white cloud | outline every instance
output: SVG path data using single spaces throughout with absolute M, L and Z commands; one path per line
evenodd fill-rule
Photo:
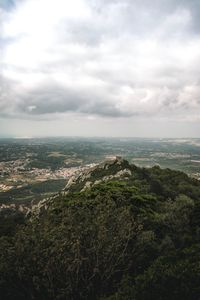
M 157 118 L 182 118 L 189 114 L 191 118 L 200 107 L 199 70 L 198 66 L 200 57 L 200 36 L 194 27 L 197 21 L 193 0 L 190 7 L 187 1 L 163 1 L 166 5 L 162 7 L 158 1 L 150 5 L 148 1 L 125 1 L 74 0 L 73 2 L 64 0 L 26 0 L 16 2 L 16 7 L 8 11 L 1 9 L 0 36 L 0 50 L 2 54 L 0 60 L 0 98 L 1 114 L 5 116 L 18 116 L 39 118 L 43 115 L 53 115 L 57 116 L 62 113 L 69 113 L 86 114 L 89 120 L 96 120 L 95 116 L 128 117 L 153 116 Z

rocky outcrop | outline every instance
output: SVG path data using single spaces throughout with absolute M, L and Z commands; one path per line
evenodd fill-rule
M 132 173 L 129 169 L 126 169 L 122 170 L 113 175 L 105 176 L 101 179 L 97 180 L 93 182 L 89 181 L 86 182 L 84 188 L 80 191 L 83 191 L 87 189 L 87 188 L 91 188 L 92 186 L 97 185 L 103 182 L 106 182 L 110 180 L 122 178 L 124 179 L 128 179 L 132 174 Z
M 86 190 L 86 189 L 98 184 L 102 182 L 105 182 L 114 179 L 121 179 L 119 178 L 128 179 L 132 174 L 132 167 L 127 160 L 122 159 L 121 157 L 117 156 L 114 160 L 110 160 L 103 163 L 84 172 L 79 173 L 78 175 L 74 175 L 68 182 L 66 186 L 63 191 L 65 195 L 69 193 L 71 191 L 79 191 L 81 192 Z
M 47 211 L 47 210 L 58 196 L 59 196 L 59 194 L 55 194 L 55 195 L 49 198 L 44 199 L 38 202 L 40 203 L 37 204 L 32 206 L 31 210 L 29 211 L 29 215 L 30 217 L 34 216 L 35 217 L 39 217 L 44 213 Z
M 63 197 L 64 196 L 71 192 L 82 192 L 94 186 L 107 181 L 112 180 L 118 179 L 119 180 L 123 179 L 124 180 L 128 180 L 133 173 L 133 166 L 130 165 L 128 161 L 123 159 L 120 157 L 116 157 L 115 159 L 107 161 L 96 166 L 81 172 L 72 176 L 65 187 L 60 193 Z M 36 205 L 32 206 L 30 214 L 32 216 L 38 217 L 45 212 L 59 195 L 57 193 L 56 195 L 47 199 L 43 199 Z

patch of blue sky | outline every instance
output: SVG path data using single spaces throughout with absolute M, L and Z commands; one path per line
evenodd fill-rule
M 13 0 L 0 0 L 0 7 L 6 10 L 8 10 L 12 9 L 15 4 L 15 1 Z

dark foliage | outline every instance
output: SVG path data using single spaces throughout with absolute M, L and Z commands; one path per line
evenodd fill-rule
M 0 259 L 0 294 L 2 300 L 27 299 L 83 299 L 120 300 L 124 299 L 147 300 L 183 299 L 194 300 L 200 300 L 200 183 L 181 172 L 160 169 L 158 166 L 151 169 L 142 169 L 132 166 L 133 174 L 129 179 L 123 179 L 100 184 L 82 192 L 72 192 L 66 196 L 58 196 L 48 210 L 38 217 L 33 217 L 25 222 L 20 216 L 8 215 L 1 216 Z M 95 180 L 99 175 L 95 173 Z

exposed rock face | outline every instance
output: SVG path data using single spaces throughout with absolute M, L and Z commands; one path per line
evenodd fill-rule
M 110 160 L 103 163 L 86 171 L 87 172 L 82 172 L 77 175 L 74 175 L 68 182 L 62 193 L 66 194 L 72 191 L 83 191 L 89 188 L 102 182 L 105 182 L 114 179 L 119 179 L 121 178 L 126 179 L 131 176 L 133 171 L 132 167 L 129 163 L 129 162 L 117 156 L 114 160 Z
M 51 205 L 58 196 L 62 195 L 66 195 L 71 192 L 82 192 L 90 188 L 103 182 L 106 182 L 110 180 L 121 180 L 121 179 L 125 180 L 132 176 L 134 170 L 133 166 L 129 164 L 129 162 L 125 160 L 118 156 L 115 159 L 106 161 L 96 166 L 81 172 L 78 174 L 72 176 L 69 180 L 65 188 L 60 193 L 53 196 L 49 198 L 41 200 L 38 204 L 32 206 L 31 208 L 20 205 L 21 206 L 17 206 L 13 204 L 9 205 L 0 205 L 0 213 L 3 214 L 12 213 L 10 214 L 19 213 L 31 218 L 33 216 L 38 217 L 44 213 Z
M 56 195 L 49 198 L 44 199 L 38 202 L 40 203 L 37 204 L 32 206 L 31 211 L 30 209 L 29 213 L 30 218 L 31 216 L 38 217 L 44 213 L 45 213 L 45 212 L 53 202 L 56 197 L 57 199 L 58 195 L 57 193 Z
M 125 160 L 120 157 L 116 157 L 114 160 L 110 160 L 89 169 L 85 171 L 83 171 L 78 174 L 72 176 L 69 180 L 66 186 L 60 194 L 62 195 L 66 195 L 71 192 L 82 192 L 100 183 L 115 179 L 121 180 L 121 179 L 125 180 L 132 176 L 133 172 L 133 166 L 129 164 L 129 162 Z M 47 199 L 42 199 L 38 204 L 33 206 L 31 210 L 30 215 L 38 217 L 45 212 L 54 200 L 58 195 L 57 193 L 56 195 Z
M 95 181 L 92 185 L 96 185 L 102 183 L 102 182 L 106 182 L 113 179 L 118 179 L 116 178 L 121 179 L 119 178 L 126 180 L 124 179 L 128 179 L 132 174 L 131 170 L 127 169 L 123 169 L 125 170 L 122 170 L 113 175 L 105 176 L 101 179 Z M 91 188 L 91 185 L 90 186 Z

